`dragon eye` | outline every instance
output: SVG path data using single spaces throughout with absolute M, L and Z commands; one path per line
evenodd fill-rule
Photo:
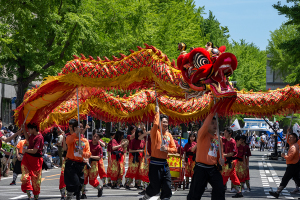
M 209 61 L 207 57 L 202 54 L 198 53 L 194 55 L 193 60 L 194 66 L 198 69 L 202 66 L 210 63 L 209 62 Z

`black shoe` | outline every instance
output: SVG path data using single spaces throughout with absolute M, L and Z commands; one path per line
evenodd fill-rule
M 108 187 L 112 187 L 112 184 L 110 183 L 107 184 Z
M 120 185 L 118 185 L 113 189 L 120 189 Z
M 187 184 L 185 188 L 185 189 L 189 189 L 189 184 Z
M 269 191 L 269 194 L 276 198 L 280 197 L 279 196 L 279 193 L 271 191 Z
M 78 194 L 76 194 L 76 200 L 80 200 L 81 198 L 80 193 Z
M 119 187 L 120 187 L 120 188 L 125 186 L 122 184 L 121 183 Z
M 98 195 L 96 196 L 101 197 L 103 193 L 103 188 L 102 186 L 99 190 L 98 188 Z
M 134 188 L 138 188 L 137 184 L 135 184 Z
M 239 198 L 243 197 L 243 195 L 240 191 L 239 193 L 237 193 L 233 196 L 231 197 L 234 198 Z
M 87 198 L 86 194 L 82 194 L 80 199 L 87 199 Z
M 66 198 L 65 197 L 61 197 L 61 200 L 66 200 Z
M 104 184 L 103 187 L 104 188 L 109 188 L 108 184 Z
M 146 194 L 146 190 L 142 190 L 144 191 L 137 193 L 140 195 L 145 195 Z
M 130 190 L 132 189 L 128 186 L 130 185 L 125 185 L 125 189 Z
M 13 181 L 9 184 L 12 185 L 16 185 L 15 181 Z

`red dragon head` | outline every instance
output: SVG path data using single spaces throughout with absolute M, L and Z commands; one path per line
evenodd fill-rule
M 237 60 L 235 56 L 231 53 L 225 53 L 226 47 L 222 46 L 218 48 L 208 46 L 204 48 L 199 47 L 194 49 L 189 53 L 180 55 L 177 60 L 178 66 L 182 73 L 183 79 L 180 86 L 185 90 L 187 98 L 198 97 L 211 90 L 216 98 L 225 97 L 236 96 L 236 92 L 228 80 L 228 78 L 233 72 L 237 67 Z

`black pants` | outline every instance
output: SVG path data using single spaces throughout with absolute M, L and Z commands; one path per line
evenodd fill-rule
M 148 187 L 146 189 L 146 194 L 151 197 L 156 195 L 161 191 L 160 199 L 164 200 L 165 199 L 170 199 L 172 195 L 171 186 L 171 179 L 170 170 L 168 164 L 164 165 L 155 165 L 150 163 L 149 168 L 149 175 L 148 173 L 150 183 Z M 153 160 L 153 158 L 150 159 Z
M 13 172 L 17 174 L 22 174 L 21 167 L 21 161 L 20 161 L 17 159 L 15 163 Z
M 286 169 L 285 173 L 280 184 L 280 186 L 283 186 L 285 188 L 290 180 L 293 178 L 297 186 L 300 186 L 300 164 L 299 162 L 296 164 L 288 164 L 288 165 Z
M 62 146 L 58 146 L 58 153 L 60 160 L 60 164 L 58 165 L 62 166 L 62 162 L 64 162 L 62 160 L 63 148 Z
M 67 160 L 65 164 L 64 177 L 64 181 L 66 185 L 66 190 L 69 192 L 74 192 L 75 194 L 79 194 L 82 188 L 84 181 L 84 174 L 83 170 L 85 165 L 85 163 L 81 162 L 82 163 L 69 160 Z
M 200 200 L 205 190 L 205 188 L 207 184 L 208 181 L 212 187 L 212 194 L 211 199 L 214 200 L 225 200 L 225 195 L 222 177 L 221 172 L 217 171 L 216 167 L 208 168 L 201 167 L 197 165 L 195 165 L 194 170 L 194 175 L 193 175 L 189 193 L 187 197 L 187 200 Z
M 265 144 L 264 142 L 261 142 L 260 147 L 260 151 L 263 150 L 264 152 L 264 148 Z

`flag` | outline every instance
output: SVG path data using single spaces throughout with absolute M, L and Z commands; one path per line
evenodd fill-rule
M 235 131 L 240 130 L 240 126 L 238 120 L 236 119 L 230 127 L 233 131 Z
M 293 127 L 293 133 L 296 133 L 298 136 L 299 138 L 299 134 L 298 131 L 300 131 L 300 127 L 296 122 Z

